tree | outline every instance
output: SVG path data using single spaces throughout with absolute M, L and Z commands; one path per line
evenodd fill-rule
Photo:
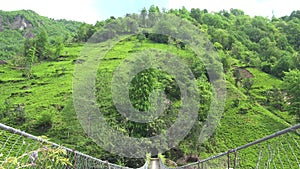
M 160 12 L 159 8 L 154 6 L 153 4 L 152 6 L 150 6 L 148 15 L 149 19 L 149 26 L 152 27 L 156 22 L 157 21 L 160 14 Z
M 224 72 L 227 73 L 230 69 L 231 66 L 230 63 L 229 57 L 225 54 L 223 54 L 221 58 L 221 60 L 223 67 Z
M 24 71 L 23 72 L 25 76 L 29 79 L 31 76 L 31 69 L 32 65 L 36 62 L 37 58 L 37 49 L 36 45 L 37 43 L 35 39 L 27 39 L 24 44 L 24 62 L 22 66 L 24 67 Z
M 142 8 L 144 9 L 141 11 L 141 20 L 142 18 L 141 25 L 139 26 L 144 27 L 146 26 L 147 9 L 146 8 Z
M 31 38 L 32 39 L 26 39 L 24 43 L 24 47 L 23 56 L 27 58 L 31 56 L 32 54 L 32 50 L 30 50 L 34 47 L 36 47 L 36 43 L 35 39 Z
M 269 62 L 272 56 L 277 56 L 279 52 L 278 51 L 276 47 L 276 46 L 275 42 L 273 42 L 267 37 L 260 39 L 259 44 L 258 42 L 259 46 L 259 53 L 261 54 L 261 58 L 263 61 L 267 61 L 268 60 Z
M 137 38 L 141 45 L 142 47 L 142 43 L 146 38 L 144 34 L 139 34 L 138 33 Z
M 282 111 L 283 110 L 284 100 L 284 92 L 280 89 L 277 87 L 273 86 L 273 88 L 268 91 L 267 94 L 267 100 L 269 104 L 273 107 Z
M 241 82 L 242 79 L 239 68 L 235 68 L 237 69 L 234 69 L 234 71 L 233 75 L 235 79 L 235 86 L 238 87 L 238 83 Z
M 246 94 L 249 94 L 249 92 L 252 87 L 254 83 L 254 82 L 251 78 L 247 78 L 243 80 L 243 86 L 246 90 Z
M 224 29 L 224 28 L 228 27 L 228 23 L 222 19 L 222 17 L 216 14 L 215 15 L 208 13 L 204 14 L 201 18 L 203 23 L 208 25 L 209 26 L 216 28 L 220 28 Z
M 183 6 L 180 10 L 179 8 L 180 17 L 182 18 L 189 19 L 190 18 L 190 14 L 188 10 Z
M 294 19 L 286 23 L 288 24 L 286 25 L 284 30 L 287 35 L 288 43 L 289 41 L 290 45 L 294 47 L 294 49 L 299 50 L 300 44 L 300 36 L 299 38 L 300 30 L 299 22 L 298 24 L 297 22 L 298 19 Z
M 286 50 L 288 45 L 288 41 L 285 35 L 283 34 L 279 34 L 278 36 L 277 34 L 276 41 L 276 45 L 279 49 L 284 50 Z
M 278 77 L 282 78 L 284 76 L 284 72 L 285 72 L 292 68 L 292 60 L 291 56 L 286 55 L 282 57 L 275 63 L 275 64 L 272 70 L 272 74 L 273 74 Z
M 225 48 L 223 49 L 230 50 L 232 47 L 232 43 L 233 45 L 234 40 L 230 34 L 226 31 L 223 29 L 216 29 L 212 34 L 212 41 L 214 42 L 218 42 Z
M 48 58 L 49 50 L 49 40 L 48 35 L 45 29 L 41 29 L 39 33 L 37 35 L 35 39 L 36 49 L 36 54 L 37 58 L 41 60 L 46 59 Z
M 230 13 L 236 16 L 240 16 L 244 15 L 244 12 L 242 10 L 236 9 L 231 8 L 230 11 Z
M 300 19 L 300 12 L 298 9 L 297 11 L 293 11 L 290 15 L 289 18 L 291 19 L 296 18 Z
M 84 23 L 85 24 L 82 24 L 79 28 L 77 32 L 77 34 L 75 38 L 76 41 L 81 42 L 87 42 L 87 41 L 96 31 L 95 27 L 92 25 Z M 110 21 L 115 19 L 110 18 L 112 19 L 110 19 L 106 21 L 107 23 L 112 22 Z
M 196 8 L 192 8 L 190 14 L 190 16 L 196 20 L 196 21 L 200 23 L 201 21 L 201 15 L 205 13 L 198 8 L 194 9 Z
M 126 30 L 123 32 L 128 33 L 136 33 L 138 29 L 138 23 L 136 22 L 137 21 L 129 17 L 126 17 L 123 21 L 125 25 Z
M 297 52 L 295 52 L 292 56 L 293 69 L 294 68 L 300 70 L 300 54 Z
M 238 60 L 242 59 L 242 53 L 246 50 L 248 49 L 240 42 L 236 42 L 232 44 L 231 55 L 237 59 L 240 59 Z
M 64 44 L 61 38 L 58 38 L 55 43 L 54 48 L 55 46 L 54 58 L 60 57 L 59 56 L 64 47 Z
M 35 57 L 36 50 L 35 46 L 32 46 L 29 50 L 29 56 L 27 58 L 27 62 L 26 66 L 27 72 L 27 78 L 29 79 L 31 76 L 31 68 L 35 61 L 36 55 Z
M 284 75 L 285 75 L 283 79 L 283 88 L 284 90 L 287 94 L 287 99 L 286 97 L 287 102 L 286 109 L 292 114 L 296 114 L 300 119 L 300 71 L 297 69 L 293 70 L 288 71 L 290 72 L 285 72 Z

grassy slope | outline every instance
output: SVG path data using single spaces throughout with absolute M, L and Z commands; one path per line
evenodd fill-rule
M 253 74 L 254 85 L 250 91 L 250 95 L 246 95 L 244 90 L 239 85 L 238 89 L 234 84 L 232 77 L 227 75 L 227 100 L 224 114 L 218 127 L 214 138 L 212 139 L 214 143 L 211 143 L 211 149 L 213 149 L 214 153 L 202 153 L 203 158 L 208 157 L 217 152 L 225 152 L 230 149 L 243 145 L 261 138 L 278 131 L 291 126 L 292 124 L 296 124 L 295 117 L 285 112 L 276 111 L 276 112 L 268 110 L 265 106 L 260 105 L 259 100 L 265 99 L 264 93 L 274 86 L 279 87 L 281 83 L 280 80 L 257 69 L 253 68 L 247 68 L 247 70 Z M 244 162 L 244 168 L 253 167 L 257 160 L 258 149 L 257 145 L 241 151 L 242 156 L 245 156 L 246 162 Z M 241 100 L 238 106 L 234 106 L 234 100 L 239 99 Z
M 15 104 L 24 104 L 27 117 L 31 121 L 25 124 L 22 128 L 33 134 L 41 134 L 38 130 L 34 129 L 34 125 L 43 112 L 51 113 L 54 122 L 53 126 L 50 130 L 42 134 L 46 135 L 56 142 L 62 143 L 72 148 L 91 154 L 97 154 L 98 157 L 109 159 L 108 154 L 96 146 L 91 140 L 86 138 L 84 133 L 77 120 L 72 103 L 71 93 L 72 91 L 72 74 L 74 65 L 73 61 L 80 52 L 81 47 L 74 47 L 70 48 L 66 48 L 64 53 L 68 55 L 64 60 L 55 62 L 45 62 L 34 65 L 32 72 L 37 77 L 29 80 L 21 76 L 22 74 L 20 70 L 16 70 L 8 66 L 0 65 L 0 78 L 1 82 L 0 89 L 1 93 L 0 98 L 0 103 L 3 104 L 6 99 Z M 248 70 L 254 75 L 254 86 L 250 93 L 252 94 L 252 98 L 244 94 L 244 90 L 240 87 L 238 88 L 233 85 L 233 80 L 230 74 L 227 75 L 228 82 L 228 94 L 225 112 L 218 128 L 212 142 L 209 144 L 211 151 L 207 153 L 200 152 L 201 157 L 203 158 L 244 144 L 272 133 L 289 126 L 287 122 L 294 123 L 293 117 L 285 113 L 280 118 L 262 106 L 256 101 L 264 97 L 260 95 L 261 91 L 267 90 L 274 85 L 280 85 L 280 80 L 252 68 Z M 115 59 L 112 60 L 108 58 L 122 58 L 126 57 L 129 51 L 134 50 L 135 42 L 130 41 L 128 42 L 123 42 L 115 46 L 113 50 L 109 53 L 104 61 L 106 63 L 102 68 L 112 69 L 121 60 Z M 145 42 L 139 50 L 150 48 L 157 48 L 171 51 L 176 49 L 160 44 L 156 44 Z M 237 108 L 233 106 L 235 98 L 239 98 L 242 100 Z M 187 53 L 183 51 L 176 50 L 183 55 Z

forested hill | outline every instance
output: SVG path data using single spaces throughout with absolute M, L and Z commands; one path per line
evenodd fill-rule
M 294 11 L 288 16 L 278 18 L 274 17 L 270 19 L 260 16 L 251 17 L 240 10 L 232 8 L 229 12 L 224 10 L 217 13 L 208 13 L 207 10 L 193 9 L 190 11 L 183 7 L 182 9 L 171 9 L 166 13 L 172 13 L 182 18 L 188 19 L 196 25 L 209 36 L 210 40 L 214 43 L 216 49 L 223 51 L 222 55 L 233 57 L 245 63 L 246 65 L 258 67 L 265 72 L 276 76 L 282 78 L 284 71 L 300 67 L 300 58 L 299 54 L 300 48 L 300 11 Z M 58 41 L 63 41 L 64 43 L 86 41 L 95 31 L 100 29 L 103 25 L 117 19 L 112 17 L 104 21 L 99 21 L 94 26 L 87 24 L 74 21 L 60 20 L 56 20 L 41 16 L 30 10 L 22 10 L 20 11 L 14 11 L 10 12 L 0 11 L 0 59 L 6 59 L 11 58 L 16 55 L 20 55 L 24 54 L 24 45 L 25 39 L 33 38 L 42 31 L 46 31 L 50 44 L 54 44 Z M 157 7 L 152 6 L 148 11 L 153 13 L 160 12 Z M 126 14 L 128 18 L 137 19 L 135 15 Z M 148 12 L 145 8 L 142 12 L 146 13 Z
M 278 77 L 283 77 L 283 71 L 287 71 L 294 68 L 299 68 L 300 58 L 299 54 L 300 46 L 300 11 L 293 11 L 290 16 L 279 18 L 273 17 L 271 20 L 267 18 L 260 16 L 251 17 L 245 14 L 242 10 L 233 9 L 229 11 L 222 11 L 212 14 L 205 11 L 206 10 L 192 9 L 190 12 L 184 9 L 178 10 L 170 10 L 174 13 L 179 16 L 186 18 L 199 25 L 199 28 L 206 32 L 218 50 L 222 50 L 227 57 L 233 57 L 241 61 L 247 65 L 257 67 L 266 72 L 274 75 Z
M 48 33 L 50 43 L 53 44 L 59 39 L 66 41 L 70 41 L 75 35 L 78 29 L 83 23 L 75 21 L 69 21 L 64 19 L 58 20 L 51 19 L 47 17 L 41 16 L 35 12 L 30 10 L 10 11 L 12 12 L 0 11 L 0 59 L 11 59 L 14 55 L 23 55 L 23 50 L 25 39 L 32 38 L 36 36 L 40 31 L 44 30 Z

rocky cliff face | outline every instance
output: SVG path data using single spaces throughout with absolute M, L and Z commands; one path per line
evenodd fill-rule
M 17 16 L 16 16 L 13 23 L 11 23 L 11 27 L 12 29 L 16 29 L 23 30 L 27 28 L 33 28 L 32 24 L 23 17 L 19 15 Z
M 32 24 L 22 16 L 19 15 L 15 16 L 13 20 L 11 21 L 6 19 L 6 21 L 3 16 L 0 15 L 0 32 L 2 32 L 5 28 L 17 30 L 21 30 L 33 28 Z

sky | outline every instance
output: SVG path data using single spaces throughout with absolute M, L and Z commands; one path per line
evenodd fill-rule
M 104 20 L 112 16 L 118 17 L 120 16 L 124 16 L 128 13 L 139 13 L 144 7 L 149 8 L 152 4 L 161 8 L 170 9 L 180 8 L 184 6 L 189 10 L 192 8 L 206 9 L 211 12 L 217 12 L 223 9 L 228 10 L 232 8 L 240 9 L 250 16 L 258 15 L 271 18 L 273 14 L 277 17 L 288 15 L 295 10 L 300 10 L 300 0 L 0 0 L 0 10 L 9 11 L 25 9 L 30 9 L 41 15 L 56 19 L 64 19 L 81 21 L 93 24 L 100 20 Z

